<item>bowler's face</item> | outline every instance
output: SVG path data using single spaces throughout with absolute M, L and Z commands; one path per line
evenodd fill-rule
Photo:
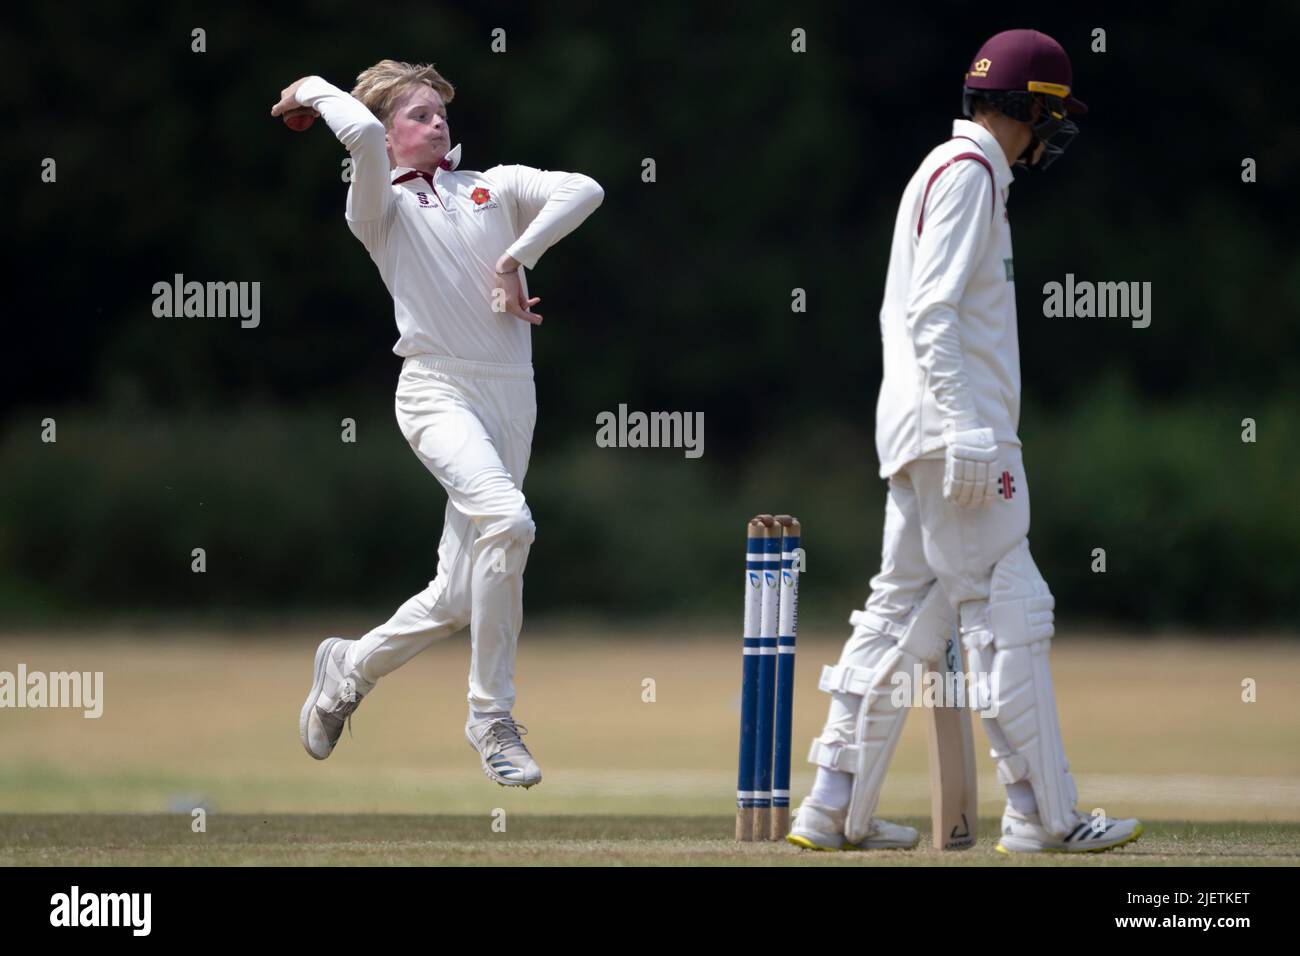
M 400 99 L 387 132 L 387 145 L 394 165 L 434 171 L 450 149 L 450 138 L 445 105 L 437 92 L 426 85 L 421 85 Z

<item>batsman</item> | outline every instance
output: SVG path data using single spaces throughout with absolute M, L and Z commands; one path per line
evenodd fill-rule
M 954 121 L 952 138 L 927 154 L 904 191 L 897 215 L 880 319 L 883 344 L 883 379 L 878 399 L 876 438 L 881 477 L 888 479 L 881 566 L 864 607 L 849 617 L 854 628 L 836 666 L 825 668 L 820 687 L 832 695 L 828 719 L 809 756 L 818 769 L 812 791 L 800 806 L 788 841 L 811 850 L 914 848 L 917 830 L 875 818 L 882 782 L 907 715 L 893 693 L 898 677 L 938 666 L 955 624 L 978 688 L 975 701 L 1007 799 L 998 847 L 1000 852 L 1095 851 L 1126 844 L 1142 834 L 1139 821 L 1081 814 L 1062 740 L 1049 665 L 1054 599 L 1029 551 L 1030 492 L 1019 441 L 1020 375 L 1008 198 L 1014 168 L 1043 171 L 1054 165 L 1079 130 L 1070 117 L 1087 109 L 1071 92 L 1073 69 L 1059 43 L 1037 30 L 1010 30 L 988 39 L 972 60 L 964 82 L 963 118 Z

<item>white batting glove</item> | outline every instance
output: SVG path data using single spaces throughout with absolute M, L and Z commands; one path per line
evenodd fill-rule
M 944 498 L 964 508 L 983 507 L 992 502 L 997 494 L 997 476 L 996 465 L 999 451 L 992 428 L 980 428 L 948 433 L 943 490 Z

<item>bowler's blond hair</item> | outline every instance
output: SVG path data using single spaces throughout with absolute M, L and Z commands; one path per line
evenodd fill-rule
M 387 127 L 399 102 L 416 86 L 425 85 L 438 92 L 444 103 L 449 104 L 454 97 L 454 87 L 430 64 L 416 64 L 386 59 L 360 72 L 351 95 L 362 103 Z

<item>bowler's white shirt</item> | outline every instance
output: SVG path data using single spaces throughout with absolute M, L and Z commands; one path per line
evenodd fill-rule
M 884 478 L 916 458 L 943 456 L 945 424 L 957 430 L 991 427 L 997 441 L 1018 445 L 1020 374 L 1010 228 L 1005 205 L 1013 175 L 1005 155 L 991 133 L 972 121 L 956 120 L 951 140 L 935 148 L 923 161 L 905 189 L 897 216 L 880 319 L 883 344 L 883 378 L 877 406 L 877 449 Z M 965 152 L 982 156 L 989 166 L 974 159 L 954 159 Z
M 366 247 L 393 298 L 399 337 L 393 351 L 400 356 L 430 354 L 480 362 L 517 365 L 531 363 L 530 324 L 509 314 L 491 309 L 496 260 L 506 252 L 531 269 L 548 248 L 579 225 L 602 201 L 603 189 L 587 176 L 515 165 L 497 166 L 483 172 L 459 169 L 461 146 L 455 146 L 432 176 L 404 167 L 390 169 L 383 124 L 359 101 L 315 75 L 302 82 L 295 95 L 299 104 L 316 109 L 352 156 L 352 182 L 347 196 L 346 217 L 350 230 Z

